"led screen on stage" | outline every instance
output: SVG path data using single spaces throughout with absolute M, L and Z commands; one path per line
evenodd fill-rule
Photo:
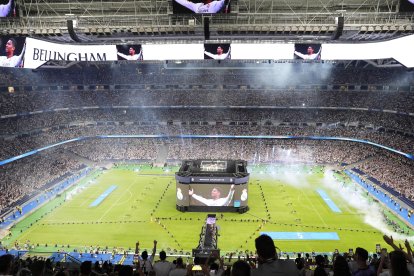
M 195 183 L 189 184 L 183 184 L 177 183 L 176 197 L 178 206 L 197 206 L 220 207 L 237 207 L 247 206 L 248 202 L 248 188 L 247 184 L 237 184 L 239 185 L 229 184 L 204 183 L 202 184 Z
M 172 0 L 173 10 L 173 14 L 208 14 L 227 13 L 231 13 L 231 0 Z
M 26 38 L 22 37 L 2 36 L 0 39 L 0 67 L 23 67 L 23 63 L 25 52 L 25 42 Z
M 15 0 L 0 0 L 0 18 L 11 17 L 18 17 L 18 9 L 16 5 Z
M 141 45 L 118 45 L 116 46 L 117 50 L 118 60 L 123 60 L 140 61 L 144 60 L 144 57 Z
M 322 45 L 320 44 L 295 44 L 295 48 L 293 53 L 293 57 L 294 59 L 313 60 L 320 60 L 321 58 Z
M 221 43 L 223 44 L 204 44 L 204 59 L 227 60 L 231 59 L 231 45 L 229 44 L 225 44 Z

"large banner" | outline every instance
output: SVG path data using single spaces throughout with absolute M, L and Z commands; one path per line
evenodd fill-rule
M 0 38 L 0 67 L 23 67 L 33 69 L 37 68 L 48 61 L 89 61 L 94 62 L 105 61 L 128 60 L 132 62 L 139 62 L 143 60 L 164 60 L 171 61 L 211 59 L 222 60 L 282 60 L 303 59 L 309 62 L 321 60 L 367 60 L 392 58 L 409 68 L 414 67 L 414 35 L 411 35 L 387 41 L 366 43 L 332 43 L 316 44 L 264 43 L 250 44 L 236 43 L 228 44 L 224 43 L 208 44 L 195 43 L 187 44 L 103 45 L 63 44 L 44 41 L 31 38 L 4 36 Z
M 55 61 L 59 61 L 63 60 L 68 61 L 113 61 L 118 59 L 117 50 L 116 45 L 81 45 L 59 44 L 28 38 L 26 40 L 26 51 L 24 65 L 25 68 L 37 68 L 46 62 L 51 60 Z
M 272 60 L 285 60 L 292 59 L 294 48 L 294 44 L 288 44 L 268 43 L 264 44 L 260 43 L 256 43 L 254 44 L 231 44 L 231 58 L 234 60 L 253 60 L 257 59 Z
M 384 59 L 393 58 L 402 64 L 407 67 L 414 67 L 414 53 L 413 49 L 414 41 L 414 35 L 410 35 L 403 37 L 387 41 L 364 43 L 353 43 L 341 44 L 337 43 L 327 44 L 323 44 L 323 50 L 321 58 L 323 60 L 363 60 Z
M 204 49 L 203 44 L 144 44 L 143 48 L 145 60 L 202 60 L 204 57 Z

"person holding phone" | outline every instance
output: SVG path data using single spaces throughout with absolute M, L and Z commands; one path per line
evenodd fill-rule
M 381 257 L 380 265 L 379 265 L 377 273 L 378 276 L 410 276 L 410 272 L 408 271 L 407 262 L 403 251 L 397 250 L 395 251 L 390 252 L 389 257 L 387 252 L 385 251 L 382 252 Z M 383 263 L 388 257 L 390 260 L 390 269 L 383 269 Z
M 368 251 L 362 248 L 358 247 L 355 249 L 354 259 L 356 262 L 357 266 L 357 270 L 353 273 L 353 276 L 375 276 L 376 272 L 369 267 L 367 263 L 368 257 Z

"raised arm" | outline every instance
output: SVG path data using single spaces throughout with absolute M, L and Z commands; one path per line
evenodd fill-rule
M 231 47 L 229 47 L 229 49 L 227 53 L 223 54 L 225 57 L 222 59 L 228 59 L 229 56 L 231 52 Z
M 204 204 L 208 206 L 211 204 L 209 199 L 206 199 L 200 196 L 193 193 L 189 195 L 191 196 L 191 197 Z
M 223 206 L 228 206 L 228 205 L 231 201 L 233 197 L 235 189 L 234 186 L 236 185 L 232 184 L 228 194 L 226 198 L 225 203 Z
M 143 51 L 141 46 L 140 52 L 138 54 L 138 59 L 136 60 L 142 60 L 143 58 L 142 53 L 143 55 Z
M 214 59 L 216 59 L 216 57 L 217 55 L 211 53 L 206 51 L 204 51 L 204 54 Z
M 308 58 L 307 55 L 305 55 L 297 51 L 293 51 L 295 52 L 293 53 L 303 59 L 307 59 Z
M 26 46 L 26 44 L 24 44 L 23 48 L 20 55 L 17 58 L 14 62 L 13 66 L 16 67 L 20 67 L 20 66 L 22 62 L 23 57 L 25 52 Z
M 197 6 L 196 4 L 186 0 L 174 0 L 174 1 L 183 6 L 191 10 L 195 13 L 197 13 Z
M 157 240 L 154 240 L 154 245 L 151 257 L 151 264 L 154 260 L 155 254 L 156 252 Z
M 404 253 L 405 257 L 408 261 L 412 262 L 412 254 L 408 253 L 407 253 L 395 244 L 393 240 L 393 237 L 391 236 L 384 235 L 383 238 L 386 243 L 391 246 L 394 250 L 398 251 L 402 251 Z M 410 249 L 411 251 L 411 247 L 409 247 Z
M 129 56 L 119 52 L 117 54 L 121 57 L 125 59 L 129 60 Z
M 224 270 L 224 256 L 222 257 L 218 256 L 218 258 L 220 265 L 219 267 Z
M 135 250 L 135 254 L 139 254 L 139 241 L 137 241 L 136 244 Z
M 412 249 L 408 240 L 405 240 L 405 246 L 407 250 L 407 256 L 406 256 L 408 261 L 411 263 L 413 263 L 413 254 Z

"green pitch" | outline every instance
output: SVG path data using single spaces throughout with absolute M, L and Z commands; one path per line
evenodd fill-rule
M 172 168 L 170 172 L 141 166 L 138 172 L 134 166 L 116 168 L 91 176 L 80 183 L 83 188 L 66 200 L 68 193 L 47 204 L 13 228 L 13 236 L 3 240 L 3 244 L 11 244 L 16 241 L 23 245 L 29 239 L 31 244 L 39 244 L 37 250 L 53 251 L 68 245 L 72 248 L 84 249 L 98 246 L 102 247 L 133 248 L 136 241 L 140 241 L 142 249 L 151 249 L 153 239 L 158 240 L 158 248 L 186 253 L 197 246 L 200 231 L 207 213 L 182 213 L 175 209 L 175 183 L 173 171 L 178 168 Z M 384 245 L 380 231 L 364 223 L 362 214 L 353 208 L 333 190 L 324 189 L 343 213 L 333 213 L 315 190 L 322 187 L 323 169 L 301 167 L 301 178 L 309 185 L 296 187 L 274 179 L 266 167 L 255 167 L 252 172 L 249 187 L 249 211 L 243 214 L 229 213 L 218 214 L 219 236 L 219 248 L 224 251 L 254 251 L 254 239 L 262 232 L 336 232 L 340 236 L 340 241 L 276 241 L 276 245 L 283 251 L 294 252 L 302 251 L 331 252 L 335 249 L 343 251 L 359 246 L 373 252 L 376 244 Z M 117 185 L 116 189 L 97 207 L 88 206 L 112 185 Z

